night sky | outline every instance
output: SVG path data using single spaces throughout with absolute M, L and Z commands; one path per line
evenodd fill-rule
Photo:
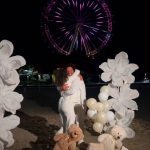
M 76 63 L 76 66 L 82 70 L 91 73 L 95 73 L 97 74 L 101 71 L 98 67 L 101 63 L 107 60 L 107 58 L 114 58 L 115 55 L 121 51 L 127 52 L 131 63 L 135 63 L 139 65 L 139 70 L 136 71 L 135 75 L 137 75 L 139 79 L 143 77 L 145 72 L 150 74 L 150 58 L 148 52 L 150 49 L 150 41 L 149 37 L 150 33 L 150 23 L 148 23 L 150 18 L 150 11 L 149 7 L 148 2 L 132 0 L 132 4 L 130 0 L 114 0 L 108 1 L 108 5 L 111 10 L 113 18 L 113 29 L 111 41 L 109 43 L 94 59 L 89 58 L 79 53 L 77 53 L 72 56 L 67 57 L 57 53 L 55 49 L 52 46 L 48 47 L 41 35 L 40 20 L 41 15 L 41 11 L 46 0 L 5 0 L 1 0 L 0 5 L 1 6 L 0 11 L 0 40 L 6 39 L 11 41 L 14 45 L 14 51 L 13 55 L 21 55 L 27 60 L 27 64 L 31 64 L 43 72 L 51 72 L 58 64 L 62 64 L 67 62 L 71 62 Z

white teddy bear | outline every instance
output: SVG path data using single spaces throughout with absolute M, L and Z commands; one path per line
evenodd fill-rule
M 98 137 L 98 142 L 100 143 L 90 143 L 87 149 L 88 150 L 128 150 L 128 149 L 124 147 L 122 143 L 123 139 L 127 138 L 127 134 L 126 130 L 122 127 L 115 125 L 117 126 L 115 126 L 111 129 L 110 134 L 106 133 L 101 135 Z

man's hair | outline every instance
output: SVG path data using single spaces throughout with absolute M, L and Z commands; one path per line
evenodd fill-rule
M 67 67 L 72 67 L 75 72 L 76 67 L 75 64 L 71 63 L 67 63 L 69 64 L 66 64 L 65 69 L 69 68 Z

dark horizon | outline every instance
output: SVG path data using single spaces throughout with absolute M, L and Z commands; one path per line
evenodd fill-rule
M 130 63 L 135 63 L 139 65 L 139 69 L 134 73 L 144 77 L 144 73 L 150 73 L 148 49 L 150 48 L 148 38 L 145 36 L 149 35 L 149 26 L 147 21 L 149 16 L 147 10 L 148 4 L 139 2 L 122 1 L 117 0 L 114 2 L 108 2 L 109 7 L 112 13 L 113 29 L 111 40 L 105 48 L 101 50 L 99 54 L 95 56 L 95 59 L 91 59 L 84 55 L 79 52 L 67 57 L 63 55 L 58 53 L 52 46 L 49 47 L 44 41 L 41 35 L 40 21 L 42 6 L 46 0 L 42 1 L 31 0 L 21 1 L 17 0 L 9 1 L 7 0 L 3 2 L 0 2 L 2 7 L 0 11 L 1 22 L 0 35 L 0 40 L 6 39 L 11 41 L 14 45 L 14 51 L 13 55 L 22 55 L 26 59 L 27 63 L 39 68 L 44 72 L 48 72 L 55 68 L 59 64 L 71 62 L 75 63 L 77 67 L 90 73 L 97 73 L 101 72 L 98 67 L 102 62 L 107 61 L 107 58 L 114 58 L 117 53 L 124 51 L 128 53 Z

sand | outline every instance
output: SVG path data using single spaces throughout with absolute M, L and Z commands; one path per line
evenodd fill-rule
M 55 88 L 49 87 L 50 88 L 44 87 L 28 87 L 22 88 L 22 87 L 17 89 L 18 92 L 23 94 L 24 99 L 21 105 L 21 109 L 17 111 L 17 115 L 19 116 L 21 120 L 20 125 L 16 128 L 12 130 L 14 137 L 15 141 L 14 145 L 5 150 L 51 150 L 54 145 L 53 137 L 55 133 L 59 128 L 61 124 L 60 125 L 60 120 L 59 115 L 57 111 L 57 103 L 59 96 Z M 150 85 L 136 84 L 134 88 L 138 89 L 140 95 L 138 99 L 136 100 L 140 109 L 135 113 L 135 117 L 130 127 L 135 131 L 136 135 L 133 139 L 126 139 L 122 142 L 124 142 L 124 146 L 131 150 L 150 150 L 150 95 L 149 93 L 150 89 Z M 88 127 L 85 131 L 85 142 L 89 143 L 92 142 L 97 142 L 97 138 L 98 134 L 93 133 Z M 99 86 L 95 87 L 87 87 L 87 98 L 95 97 L 96 98 L 99 91 Z M 89 127 L 91 126 L 88 122 L 85 124 Z
M 58 113 L 53 110 L 52 108 L 48 107 L 44 107 L 37 104 L 36 101 L 30 100 L 25 99 L 22 103 L 22 108 L 16 113 L 21 117 L 21 121 L 20 126 L 12 130 L 14 137 L 15 141 L 14 145 L 9 148 L 5 149 L 8 150 L 47 150 L 47 149 L 51 150 L 53 145 L 54 144 L 52 139 L 55 132 L 59 127 L 60 125 L 60 121 Z M 149 150 L 150 148 L 150 123 L 147 119 L 137 118 L 135 117 L 132 124 L 132 129 L 134 129 L 136 133 L 136 137 L 132 139 L 128 139 L 124 140 L 124 145 L 130 150 Z M 89 131 L 85 131 L 85 141 L 88 142 L 96 142 L 97 136 L 97 134 L 93 135 Z

